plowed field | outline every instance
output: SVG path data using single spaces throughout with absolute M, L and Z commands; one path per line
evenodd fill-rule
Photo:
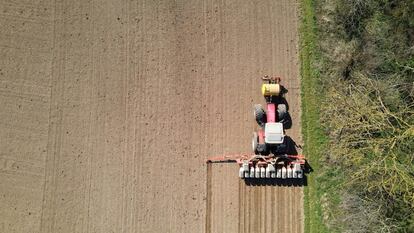
M 38 233 L 121 232 L 303 232 L 302 187 L 247 185 L 237 177 L 238 169 L 236 164 L 205 165 L 205 160 L 208 156 L 249 151 L 251 135 L 256 126 L 251 112 L 253 104 L 263 102 L 260 92 L 260 77 L 265 74 L 281 76 L 288 91 L 287 97 L 294 125 L 287 133 L 300 145 L 300 87 L 298 61 L 298 5 L 296 1 L 200 0 L 157 1 L 109 0 L 0 0 L 0 232 Z

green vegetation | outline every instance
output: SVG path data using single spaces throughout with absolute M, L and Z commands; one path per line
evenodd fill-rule
M 414 232 L 414 107 L 414 1 L 390 0 L 338 0 L 334 1 L 320 0 L 301 0 L 302 24 L 300 29 L 301 41 L 301 61 L 303 122 L 303 132 L 305 140 L 304 153 L 315 171 L 308 176 L 308 185 L 305 189 L 305 232 Z
M 322 103 L 324 95 L 321 85 L 320 76 L 315 63 L 320 57 L 320 53 L 316 50 L 317 32 L 314 17 L 314 8 L 312 0 L 302 0 L 302 23 L 300 29 L 300 52 L 301 68 L 302 100 L 302 125 L 305 145 L 303 151 L 307 158 L 313 170 L 312 174 L 308 178 L 308 186 L 304 188 L 305 199 L 305 232 L 316 232 L 318 233 L 329 232 L 322 220 L 328 216 L 324 214 L 322 207 L 324 205 L 323 201 L 327 201 L 325 196 L 331 191 L 328 195 L 337 196 L 334 190 L 328 190 L 329 187 L 335 187 L 334 179 L 330 180 L 321 174 L 325 168 L 322 160 L 324 151 L 326 151 L 327 140 L 320 122 L 320 106 Z

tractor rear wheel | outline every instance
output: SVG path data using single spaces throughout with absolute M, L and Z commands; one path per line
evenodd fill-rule
M 258 144 L 257 147 L 257 154 L 264 155 L 268 155 L 269 153 L 268 149 L 266 144 L 265 143 L 263 144 Z
M 256 121 L 259 125 L 263 127 L 266 122 L 266 113 L 260 104 L 256 104 L 254 107 L 254 116 L 256 120 Z
M 258 154 L 257 148 L 258 144 L 258 137 L 256 132 L 253 133 L 252 144 L 252 149 L 255 154 Z
M 283 128 L 286 129 L 290 129 L 292 126 L 292 120 L 290 115 L 289 112 L 287 112 L 282 122 L 283 124 Z

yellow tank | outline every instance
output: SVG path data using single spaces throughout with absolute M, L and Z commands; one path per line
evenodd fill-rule
M 262 92 L 263 96 L 277 96 L 281 93 L 280 92 L 281 89 L 279 84 L 271 84 L 265 83 L 267 84 L 262 84 Z

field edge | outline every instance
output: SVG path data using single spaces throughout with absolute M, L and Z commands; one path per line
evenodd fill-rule
M 320 90 L 320 83 L 318 70 L 314 66 L 318 56 L 316 47 L 317 34 L 315 18 L 315 6 L 313 0 L 301 0 L 299 5 L 301 14 L 299 31 L 300 49 L 299 53 L 300 63 L 302 113 L 301 119 L 304 144 L 304 154 L 312 168 L 313 172 L 308 175 L 308 185 L 304 189 L 304 232 L 315 232 L 320 233 L 325 232 L 329 232 L 323 221 L 323 215 L 321 199 L 322 191 L 319 189 L 320 185 L 316 179 L 320 170 L 321 165 L 320 163 L 321 153 L 324 149 L 327 140 L 320 122 L 319 107 L 322 102 Z

